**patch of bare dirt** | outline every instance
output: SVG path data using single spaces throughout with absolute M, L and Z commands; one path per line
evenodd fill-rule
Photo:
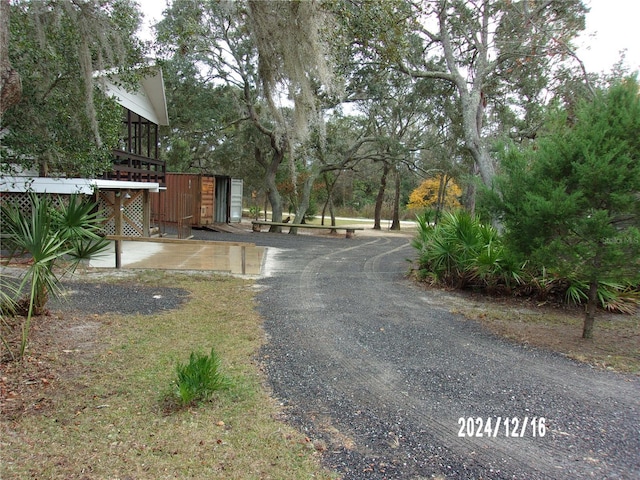
M 96 317 L 65 316 L 49 314 L 32 318 L 27 352 L 23 360 L 13 360 L 11 355 L 18 356 L 22 329 L 23 317 L 3 317 L 2 335 L 9 346 L 11 354 L 3 343 L 0 353 L 0 417 L 7 420 L 12 420 L 26 414 L 42 414 L 53 408 L 56 391 L 61 384 L 74 376 L 81 366 L 80 359 L 93 355 L 99 343 L 97 334 L 101 321 Z

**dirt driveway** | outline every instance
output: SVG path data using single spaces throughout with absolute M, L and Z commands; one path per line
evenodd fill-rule
M 261 234 L 260 239 L 275 238 L 279 248 L 268 248 L 267 276 L 259 281 L 259 304 L 269 341 L 263 352 L 263 361 L 275 396 L 284 403 L 289 420 L 304 430 L 330 466 L 338 470 L 346 479 L 422 478 L 473 479 L 640 479 L 640 380 L 634 376 L 596 370 L 555 354 L 509 343 L 484 331 L 479 325 L 451 314 L 436 292 L 424 291 L 405 278 L 413 252 L 405 236 L 360 236 L 352 241 L 329 239 L 285 239 L 286 235 Z

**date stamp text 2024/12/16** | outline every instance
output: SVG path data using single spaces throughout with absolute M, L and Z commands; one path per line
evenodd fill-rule
M 458 437 L 474 437 L 479 438 L 486 437 L 490 437 L 494 438 L 500 436 L 511 438 L 521 438 L 526 436 L 535 437 L 544 437 L 546 433 L 546 422 L 544 417 L 531 417 L 525 416 L 524 418 L 516 417 L 460 417 L 457 422 L 459 427 L 458 433 Z

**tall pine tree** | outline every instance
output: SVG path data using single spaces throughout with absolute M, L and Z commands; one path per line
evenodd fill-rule
M 572 113 L 562 109 L 553 115 L 544 135 L 528 150 L 509 149 L 502 163 L 504 174 L 500 181 L 504 219 L 509 242 L 536 264 L 588 286 L 587 303 L 582 338 L 592 338 L 599 287 L 603 281 L 621 282 L 625 280 L 638 281 L 640 274 L 640 102 L 638 82 L 634 79 L 626 79 L 597 94 L 594 99 L 580 103 Z

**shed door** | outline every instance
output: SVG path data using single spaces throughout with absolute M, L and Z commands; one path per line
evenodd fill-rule
M 231 179 L 230 211 L 230 222 L 234 222 L 238 223 L 241 222 L 242 216 L 242 207 L 243 185 L 243 179 Z
M 201 226 L 208 225 L 214 222 L 215 188 L 215 184 L 214 177 L 208 176 L 202 176 L 200 179 L 200 199 L 199 212 L 200 216 L 197 225 Z
M 228 223 L 229 196 L 229 177 L 216 177 L 215 182 L 215 222 L 222 223 Z

